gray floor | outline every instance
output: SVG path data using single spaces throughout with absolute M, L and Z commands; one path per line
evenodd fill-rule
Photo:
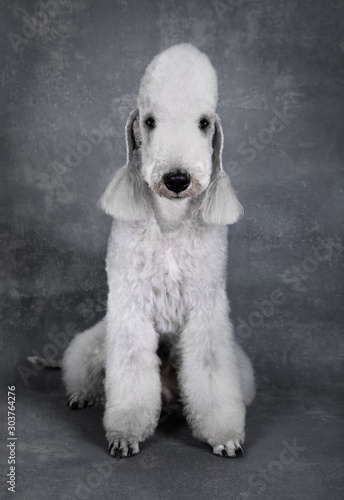
M 127 459 L 111 458 L 107 452 L 102 422 L 102 407 L 95 407 L 71 412 L 67 406 L 61 383 L 59 370 L 47 370 L 37 377 L 31 389 L 19 389 L 17 396 L 17 484 L 15 498 L 28 500 L 47 499 L 109 498 L 158 500 L 227 498 L 234 499 L 342 499 L 344 490 L 343 407 L 340 395 L 328 393 L 286 392 L 261 388 L 253 405 L 249 408 L 247 420 L 247 436 L 244 457 L 236 459 L 224 459 L 214 456 L 207 445 L 194 440 L 178 408 L 165 412 L 155 436 L 142 443 L 140 455 Z

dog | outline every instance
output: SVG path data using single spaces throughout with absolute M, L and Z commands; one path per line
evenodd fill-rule
M 255 391 L 252 364 L 234 338 L 226 289 L 227 247 L 227 225 L 235 223 L 244 212 L 222 166 L 223 133 L 216 109 L 218 94 L 216 73 L 207 56 L 190 44 L 177 44 L 157 55 L 148 66 L 141 81 L 137 108 L 130 113 L 126 126 L 127 163 L 118 170 L 106 189 L 100 201 L 102 209 L 113 217 L 106 262 L 109 292 L 106 317 L 91 329 L 77 335 L 66 350 L 62 361 L 63 375 L 71 408 L 81 408 L 99 401 L 105 401 L 104 425 L 112 456 L 125 457 L 137 454 L 141 442 L 154 433 L 158 422 L 163 398 L 168 402 L 178 400 L 182 402 L 186 417 L 195 437 L 210 444 L 214 454 L 225 457 L 239 457 L 243 451 L 246 406 L 252 401 Z

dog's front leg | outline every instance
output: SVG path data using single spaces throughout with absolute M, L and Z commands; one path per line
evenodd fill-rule
M 209 443 L 213 448 L 213 452 L 218 455 L 228 457 L 240 456 L 243 452 L 245 408 L 241 391 L 238 367 L 234 347 L 234 342 L 231 323 L 229 319 L 227 301 L 224 295 L 213 301 L 204 302 L 208 307 L 202 306 L 200 302 L 198 307 L 194 308 L 186 325 L 181 334 L 179 347 L 180 359 L 179 382 L 187 418 L 196 437 Z
M 124 457 L 133 455 L 139 452 L 139 443 L 154 433 L 159 418 L 161 402 L 160 390 L 159 359 L 156 353 L 158 342 L 157 335 L 150 321 L 133 306 L 131 309 L 118 307 L 120 301 L 116 301 L 116 312 L 113 311 L 110 302 L 107 318 L 107 330 L 106 347 L 107 351 L 105 385 L 106 399 L 104 422 L 110 453 L 114 456 Z

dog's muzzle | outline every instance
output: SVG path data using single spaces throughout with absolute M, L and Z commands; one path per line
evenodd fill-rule
M 174 170 L 167 173 L 163 176 L 163 180 L 164 184 L 168 190 L 178 194 L 184 191 L 189 187 L 191 180 L 189 174 L 180 170 Z

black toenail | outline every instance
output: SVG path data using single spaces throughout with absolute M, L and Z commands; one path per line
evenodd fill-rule
M 239 447 L 235 450 L 235 456 L 238 457 L 242 456 L 243 454 L 243 450 L 241 446 Z

